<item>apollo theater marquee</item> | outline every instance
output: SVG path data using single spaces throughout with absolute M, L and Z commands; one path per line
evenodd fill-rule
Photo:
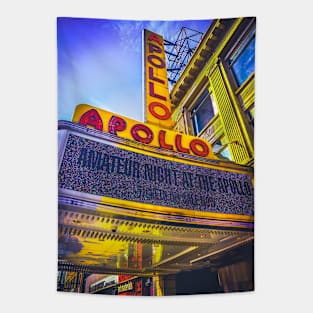
M 211 145 L 203 139 L 174 131 L 171 117 L 172 107 L 169 97 L 163 38 L 155 33 L 145 30 L 144 37 L 144 68 L 145 122 L 141 122 L 85 104 L 77 105 L 71 122 L 59 120 L 59 264 L 71 264 L 73 272 L 78 268 L 95 273 L 126 274 L 146 276 L 176 273 L 180 271 L 206 267 L 210 264 L 217 264 L 224 253 L 253 241 L 254 216 L 253 171 L 248 167 L 220 160 L 214 155 Z

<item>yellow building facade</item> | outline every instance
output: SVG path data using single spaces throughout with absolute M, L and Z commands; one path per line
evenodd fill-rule
M 249 18 L 219 19 L 213 20 L 208 30 L 203 36 L 197 48 L 171 92 L 171 102 L 175 106 L 172 117 L 175 121 L 175 129 L 180 132 L 198 136 L 210 142 L 216 155 L 223 159 L 228 159 L 238 164 L 254 166 L 254 136 L 255 68 L 254 62 L 255 48 L 255 37 L 256 21 L 254 17 Z
M 227 160 L 254 168 L 254 123 L 255 101 L 255 41 L 256 21 L 254 17 L 243 18 L 223 19 L 213 20 L 208 30 L 203 36 L 194 53 L 177 82 L 171 91 L 170 96 L 174 108 L 172 116 L 175 122 L 174 129 L 182 133 L 197 136 L 208 141 L 211 145 L 216 156 L 224 160 Z M 251 250 L 240 260 L 227 263 L 217 269 L 219 280 L 223 287 L 224 291 L 253 289 L 254 269 L 253 244 Z

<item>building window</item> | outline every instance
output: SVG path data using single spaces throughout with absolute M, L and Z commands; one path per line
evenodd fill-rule
M 256 108 L 252 107 L 250 108 L 246 111 L 246 112 L 248 119 L 249 124 L 254 128 L 254 113 L 255 109 Z
M 212 147 L 213 148 L 213 152 L 222 158 L 229 160 L 232 160 L 230 152 L 228 145 L 224 143 L 224 144 L 221 142 L 225 140 L 223 140 L 221 139 L 214 143 Z
M 238 85 L 240 87 L 255 70 L 255 28 L 254 31 L 249 34 L 234 53 L 229 60 L 229 64 Z
M 210 94 L 208 90 L 205 90 L 205 91 L 197 101 L 191 111 L 191 118 L 193 125 L 195 135 L 198 135 L 215 115 L 217 112 L 217 108 L 214 100 L 212 95 Z

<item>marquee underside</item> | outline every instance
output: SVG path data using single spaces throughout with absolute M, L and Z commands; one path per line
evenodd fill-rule
M 221 260 L 225 260 L 226 255 L 233 259 L 241 251 L 252 244 L 254 236 L 251 230 L 228 227 L 219 227 L 169 221 L 166 216 L 162 218 L 148 214 L 143 217 L 121 215 L 123 209 L 105 207 L 100 211 L 89 208 L 87 203 L 72 202 L 64 198 L 59 201 L 59 266 L 61 270 L 63 264 L 67 264 L 67 270 L 72 271 L 85 271 L 97 273 L 128 274 L 146 276 L 168 274 L 172 274 L 182 271 L 221 266 Z

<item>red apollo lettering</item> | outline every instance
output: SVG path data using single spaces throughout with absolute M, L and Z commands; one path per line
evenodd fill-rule
M 165 142 L 166 132 L 167 131 L 161 130 L 159 132 L 159 146 L 162 148 L 169 150 L 173 150 L 173 145 L 168 144 Z
M 166 120 L 170 118 L 171 117 L 171 113 L 168 107 L 165 105 L 159 102 L 151 102 L 148 107 L 150 113 L 156 118 L 160 120 Z M 160 114 L 154 110 L 157 107 L 161 108 L 164 112 L 164 114 Z
M 127 125 L 126 124 L 125 120 L 121 118 L 116 116 L 112 116 L 109 121 L 108 128 L 109 133 L 116 135 L 117 133 L 117 131 L 121 131 L 125 130 Z
M 142 124 L 135 124 L 131 129 L 131 134 L 132 136 L 136 141 L 141 142 L 147 144 L 151 143 L 153 139 L 153 133 L 150 128 Z M 146 137 L 142 137 L 139 133 L 140 130 L 146 134 Z
M 163 52 L 162 51 L 161 47 L 158 46 L 152 43 L 149 43 L 149 53 L 154 53 L 154 52 L 159 53 Z
M 196 155 L 203 157 L 206 157 L 209 153 L 209 148 L 207 144 L 199 139 L 193 139 L 190 143 L 190 148 L 192 152 Z M 199 151 L 199 146 L 201 147 Z
M 155 94 L 154 88 L 154 84 L 153 82 L 149 82 L 149 93 L 151 97 L 158 98 L 158 99 L 166 101 L 166 97 L 158 94 L 156 92 Z
M 149 80 L 155 81 L 161 83 L 161 84 L 165 84 L 165 81 L 161 79 L 154 76 L 153 69 L 152 67 L 148 67 L 149 76 Z
M 153 41 L 157 42 L 161 47 L 162 45 L 162 41 L 160 37 L 155 34 L 150 34 L 147 40 L 149 41 Z
M 164 68 L 165 68 L 165 64 L 164 60 L 160 57 L 156 55 L 149 55 L 148 58 L 148 62 L 152 65 L 156 67 L 161 69 Z M 157 62 L 155 61 L 156 59 L 157 61 Z
M 184 147 L 182 142 L 183 138 L 182 134 L 176 134 L 171 131 L 168 132 L 173 135 L 169 137 L 167 137 L 168 131 L 160 129 L 155 131 L 155 132 L 147 126 L 143 124 L 135 124 L 129 129 L 127 126 L 127 121 L 120 117 L 112 115 L 109 120 L 108 125 L 108 132 L 117 136 L 119 132 L 125 131 L 132 136 L 133 139 L 144 144 L 149 144 L 154 140 L 154 136 L 158 136 L 158 144 L 157 146 L 163 149 L 184 153 L 191 154 L 201 157 L 207 157 L 210 152 L 210 147 L 206 142 L 198 138 L 191 139 L 191 141 L 186 138 L 186 142 L 189 142 L 188 147 Z M 91 109 L 82 114 L 79 120 L 79 124 L 86 126 L 93 126 L 96 130 L 104 131 L 103 126 L 103 122 L 99 113 L 95 109 Z M 170 111 L 164 104 L 157 102 L 153 102 L 149 104 L 149 110 L 153 116 L 161 120 L 166 119 L 170 117 Z M 161 114 L 155 111 L 156 106 L 164 110 L 164 114 Z M 119 136 L 125 138 L 126 133 L 124 133 Z M 174 134 L 175 136 L 174 142 L 172 140 Z M 230 188 L 234 189 L 234 187 L 230 184 Z M 229 186 L 225 186 L 226 190 Z
M 184 148 L 182 145 L 182 135 L 178 134 L 177 134 L 175 138 L 175 144 L 178 151 L 184 153 L 189 153 L 189 149 L 188 148 Z
M 86 111 L 81 117 L 79 121 L 80 124 L 86 126 L 92 126 L 96 129 L 102 131 L 103 129 L 103 123 L 101 118 L 99 114 L 95 109 L 91 109 L 91 110 Z

